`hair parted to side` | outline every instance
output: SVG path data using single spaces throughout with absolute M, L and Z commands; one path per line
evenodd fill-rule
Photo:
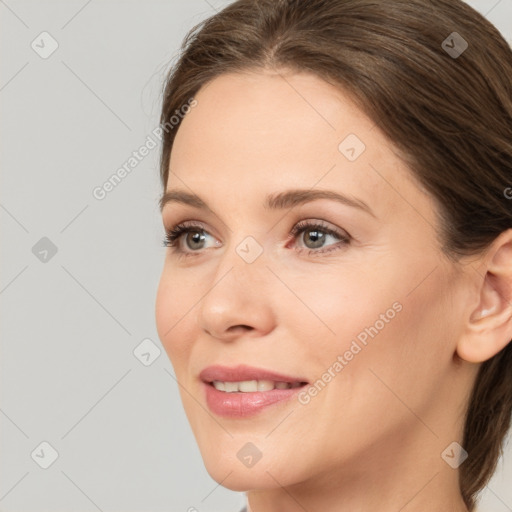
M 443 251 L 453 260 L 485 250 L 500 233 L 512 227 L 512 201 L 506 192 L 512 185 L 512 50 L 498 30 L 478 12 L 460 0 L 238 0 L 191 29 L 184 40 L 180 57 L 166 78 L 160 122 L 162 126 L 209 81 L 226 72 L 269 70 L 309 72 L 341 88 L 390 140 L 417 180 L 431 195 L 437 204 L 441 228 L 439 238 Z M 459 468 L 461 493 L 469 510 L 473 511 L 478 495 L 495 471 L 512 416 L 512 342 L 502 351 L 482 364 L 469 400 L 465 421 L 463 445 L 469 456 Z M 162 146 L 160 175 L 164 191 L 167 187 L 170 154 L 179 123 L 165 131 Z M 470 46 L 456 59 L 443 49 L 442 43 L 456 31 Z

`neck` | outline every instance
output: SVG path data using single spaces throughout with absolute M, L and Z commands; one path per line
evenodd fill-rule
M 469 512 L 457 488 L 449 488 L 442 480 L 446 476 L 438 472 L 433 474 L 430 478 L 414 480 L 410 478 L 403 478 L 404 486 L 395 485 L 384 490 L 381 481 L 376 482 L 372 480 L 343 482 L 327 490 L 325 485 L 316 490 L 310 485 L 297 485 L 261 490 L 252 490 L 247 492 L 247 512 L 281 512 L 285 510 L 289 512 L 301 512 L 317 510 L 324 512 L 373 512 L 377 510 L 381 512 L 437 512 Z

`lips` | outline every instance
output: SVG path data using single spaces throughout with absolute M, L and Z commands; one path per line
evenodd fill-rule
M 204 383 L 211 383 L 214 381 L 233 382 L 250 381 L 255 380 L 260 381 L 264 380 L 278 382 L 284 382 L 292 384 L 307 384 L 308 380 L 301 376 L 291 376 L 269 370 L 243 365 L 239 365 L 235 367 L 230 367 L 218 365 L 214 365 L 206 368 L 200 372 L 199 377 Z
M 217 365 L 205 368 L 200 374 L 200 379 L 202 380 L 203 396 L 206 403 L 211 412 L 217 415 L 233 419 L 241 419 L 248 418 L 272 409 L 280 403 L 284 407 L 293 402 L 293 398 L 297 396 L 301 388 L 309 383 L 302 376 L 292 376 L 264 369 L 241 365 L 234 367 L 228 367 Z

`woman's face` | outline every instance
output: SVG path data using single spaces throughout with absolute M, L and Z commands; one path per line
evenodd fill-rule
M 455 354 L 464 302 L 465 276 L 443 257 L 434 231 L 438 225 L 432 200 L 413 182 L 410 173 L 379 130 L 340 90 L 309 74 L 274 74 L 263 72 L 251 74 L 225 74 L 201 89 L 179 129 L 172 150 L 167 191 L 197 195 L 208 207 L 177 201 L 166 202 L 161 215 L 166 230 L 186 221 L 192 228 L 167 249 L 156 301 L 157 331 L 173 365 L 185 410 L 210 476 L 233 490 L 277 487 L 307 481 L 336 472 L 353 475 L 393 467 L 426 471 L 435 463 L 452 471 L 439 455 L 458 435 L 469 376 L 459 368 Z M 254 392 L 251 384 L 234 393 L 218 390 L 202 380 L 274 380 L 262 371 L 275 372 L 309 384 L 293 389 Z M 232 368 L 242 365 L 256 368 L 255 374 L 201 374 L 205 368 L 216 365 Z M 321 192 L 337 193 L 345 199 L 312 196 Z M 270 397 L 280 398 L 270 405 L 261 405 Z M 297 225 L 302 231 L 289 235 Z

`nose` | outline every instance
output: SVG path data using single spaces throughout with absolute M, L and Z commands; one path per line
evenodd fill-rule
M 276 279 L 266 266 L 264 254 L 251 263 L 244 261 L 234 249 L 229 249 L 217 267 L 213 277 L 205 286 L 198 286 L 198 292 L 204 295 L 199 305 L 198 314 L 198 321 L 201 328 L 212 337 L 226 341 L 231 341 L 243 335 L 254 337 L 259 337 L 265 335 L 273 329 L 275 324 L 273 311 L 277 310 L 276 305 L 272 303 L 272 297 L 271 288 Z

